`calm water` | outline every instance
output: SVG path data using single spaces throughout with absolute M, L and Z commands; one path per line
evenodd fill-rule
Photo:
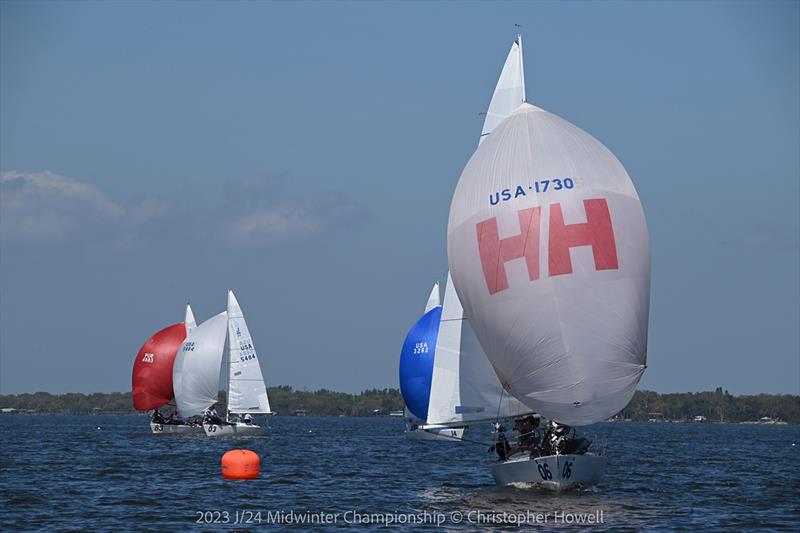
M 800 427 L 766 426 L 611 423 L 597 425 L 587 431 L 609 440 L 610 459 L 603 482 L 593 490 L 559 494 L 495 486 L 489 473 L 484 446 L 468 443 L 416 443 L 402 438 L 402 420 L 387 418 L 271 418 L 268 437 L 227 440 L 149 434 L 146 416 L 2 416 L 0 423 L 4 433 L 0 454 L 0 528 L 4 530 L 108 530 L 121 531 L 310 529 L 306 526 L 268 524 L 270 513 L 340 513 L 336 523 L 327 527 L 342 529 L 387 529 L 382 523 L 353 525 L 358 516 L 401 513 L 396 520 L 445 520 L 442 529 L 478 528 L 468 521 L 480 511 L 507 524 L 480 526 L 489 530 L 515 530 L 511 516 L 522 514 L 532 527 L 576 528 L 564 522 L 572 517 L 602 514 L 602 523 L 592 529 L 725 529 L 737 532 L 745 528 L 798 530 L 800 526 Z M 220 455 L 232 448 L 251 448 L 262 457 L 262 477 L 252 481 L 224 481 L 220 473 Z M 228 523 L 196 523 L 202 511 L 227 512 Z M 261 513 L 261 523 L 233 524 L 241 510 Z M 474 427 L 468 438 L 487 441 L 486 432 Z M 408 530 L 420 527 L 401 523 L 390 529 Z M 224 520 L 224 514 L 205 516 Z M 452 523 L 460 512 L 461 524 Z

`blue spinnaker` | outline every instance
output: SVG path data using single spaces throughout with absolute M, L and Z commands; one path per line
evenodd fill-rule
M 416 322 L 407 335 L 401 352 L 399 373 L 400 381 L 400 389 L 407 407 L 416 417 L 424 421 L 427 417 L 436 345 L 441 317 L 442 307 L 437 306 L 425 314 Z

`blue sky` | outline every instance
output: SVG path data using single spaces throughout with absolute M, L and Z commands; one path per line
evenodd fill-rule
M 721 386 L 733 393 L 800 392 L 800 98 L 800 4 L 795 2 L 499 3 L 289 3 L 7 2 L 0 3 L 0 168 L 3 172 L 0 244 L 0 393 L 128 390 L 133 357 L 149 334 L 181 319 L 188 299 L 200 321 L 224 309 L 226 288 L 234 287 L 252 330 L 268 383 L 349 391 L 397 385 L 397 362 L 404 335 L 421 313 L 433 280 L 446 276 L 446 217 L 457 178 L 477 143 L 484 111 L 515 31 L 514 24 L 523 25 L 528 100 L 591 132 L 614 152 L 631 174 L 645 206 L 652 242 L 653 270 L 648 369 L 640 387 L 664 392 L 706 390 Z

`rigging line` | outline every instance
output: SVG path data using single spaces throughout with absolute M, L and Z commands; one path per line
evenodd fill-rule
M 505 392 L 505 387 L 503 387 L 501 382 L 501 392 L 500 399 L 499 399 L 497 411 L 495 419 L 495 423 L 499 422 L 500 417 L 499 416 L 502 406 L 503 396 Z

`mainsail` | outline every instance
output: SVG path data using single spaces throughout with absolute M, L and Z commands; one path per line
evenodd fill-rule
M 424 313 L 428 312 L 432 309 L 440 305 L 440 294 L 439 283 L 435 282 L 428 299 L 426 305 Z
M 522 38 L 519 34 L 511 47 L 491 99 L 484 123 L 479 144 L 525 100 L 524 65 L 522 51 Z
M 176 404 L 179 412 L 185 417 L 202 415 L 203 411 L 217 402 L 220 372 L 228 321 L 227 312 L 222 312 L 199 325 L 187 336 L 176 356 L 173 371 L 173 381 Z
M 643 210 L 634 186 L 622 165 L 604 145 L 576 126 L 537 107 L 524 103 L 481 144 L 463 170 L 452 201 L 448 226 L 448 261 L 454 285 L 475 333 L 505 388 L 524 404 L 548 418 L 570 425 L 590 424 L 614 415 L 628 403 L 646 366 L 650 276 L 649 243 Z
M 135 410 L 143 411 L 160 408 L 170 402 L 174 398 L 173 383 L 173 366 L 176 354 L 188 332 L 196 326 L 190 306 L 187 303 L 185 322 L 171 325 L 159 331 L 147 340 L 138 352 L 134 363 L 132 375 L 132 397 Z
M 189 304 L 187 304 L 186 309 L 184 322 L 187 335 L 197 327 L 196 321 L 191 308 Z
M 229 290 L 227 307 L 228 323 L 229 370 L 228 375 L 228 412 L 233 413 L 248 413 L 253 414 L 270 413 L 270 407 L 263 377 L 255 348 L 240 306 L 233 292 Z

